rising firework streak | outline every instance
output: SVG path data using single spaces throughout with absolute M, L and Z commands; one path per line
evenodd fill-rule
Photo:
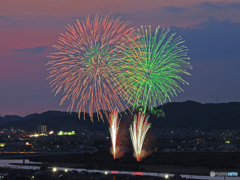
M 116 110 L 114 111 L 110 114 L 108 119 L 109 121 L 109 129 L 111 137 L 112 144 L 111 153 L 113 154 L 113 158 L 115 159 L 118 152 L 117 140 L 118 131 L 119 129 L 120 119 L 118 119 L 118 113 Z
M 144 155 L 144 150 L 142 149 L 145 137 L 148 130 L 151 126 L 151 123 L 148 122 L 149 115 L 148 117 L 147 114 L 142 113 L 139 111 L 138 115 L 136 115 L 134 116 L 134 120 L 132 125 L 130 125 L 130 134 L 134 151 L 134 155 L 137 159 L 137 161 L 141 161 L 141 160 Z

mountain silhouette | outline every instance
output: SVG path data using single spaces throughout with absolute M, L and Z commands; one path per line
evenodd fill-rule
M 5 118 L 3 119 L 11 120 L 9 121 L 16 120 L 20 120 L 23 118 L 17 115 L 7 115 L 3 117 Z
M 227 128 L 232 129 L 240 127 L 240 102 L 220 103 L 212 103 L 202 104 L 191 100 L 183 102 L 175 102 L 167 103 L 161 106 L 156 107 L 155 109 L 162 109 L 165 113 L 165 118 L 154 115 L 149 112 L 147 112 L 150 116 L 149 120 L 154 128 L 173 127 L 188 127 L 208 129 L 223 129 Z M 82 112 L 79 120 L 78 114 L 74 112 L 70 114 L 71 113 L 56 111 L 48 111 L 40 114 L 31 114 L 23 118 L 17 118 L 17 120 L 6 120 L 5 117 L 0 119 L 0 128 L 8 128 L 13 127 L 16 129 L 21 129 L 30 130 L 36 128 L 38 124 L 43 124 L 48 126 L 48 130 L 73 130 L 79 127 L 83 127 L 87 129 L 94 130 L 108 130 L 108 120 L 104 115 L 104 123 L 102 120 L 98 121 L 96 112 L 93 116 L 94 122 L 91 121 L 87 112 L 85 115 L 85 120 Z M 134 118 L 134 114 L 138 111 L 130 112 L 128 109 L 124 112 L 120 112 L 119 118 L 121 118 L 121 122 L 126 125 L 130 125 Z M 16 116 L 11 116 L 12 118 Z
M 15 115 L 7 115 L 3 117 L 0 117 L 0 125 L 2 125 L 8 123 L 12 121 L 15 121 L 22 120 L 22 117 Z

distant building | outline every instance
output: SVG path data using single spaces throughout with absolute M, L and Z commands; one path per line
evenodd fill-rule
M 45 125 L 41 125 L 41 124 L 37 126 L 37 129 L 38 133 L 46 133 L 47 131 L 47 126 Z

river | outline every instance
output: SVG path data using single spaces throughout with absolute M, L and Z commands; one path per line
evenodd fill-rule
M 91 170 L 76 168 L 61 167 L 57 167 L 58 170 L 63 170 L 68 169 L 68 171 L 70 171 L 75 170 L 79 172 L 84 171 L 88 171 L 89 173 L 96 172 L 112 174 L 124 174 L 137 175 L 156 176 L 163 177 L 167 174 L 162 173 L 144 172 L 136 172 L 122 171 L 96 170 Z M 0 167 L 5 167 L 21 169 L 39 169 L 42 163 L 40 162 L 31 162 L 27 159 L 25 159 L 25 163 L 27 164 L 30 163 L 35 164 L 39 164 L 39 166 L 31 166 L 13 165 L 9 163 L 23 163 L 23 160 L 21 159 L 0 159 Z M 181 177 L 197 179 L 216 180 L 224 180 L 224 177 L 213 177 L 207 176 L 189 175 L 181 175 Z M 239 179 L 239 175 L 238 177 L 225 177 L 225 180 L 235 180 Z M 170 178 L 171 177 L 175 175 L 174 174 L 168 174 Z

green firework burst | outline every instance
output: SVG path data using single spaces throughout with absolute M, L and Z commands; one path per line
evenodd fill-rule
M 187 57 L 187 47 L 183 44 L 184 42 L 180 36 L 176 38 L 175 37 L 176 34 L 169 34 L 170 29 L 159 31 L 160 26 L 158 26 L 153 34 L 151 32 L 151 25 L 149 28 L 141 26 L 141 29 L 138 30 L 138 34 L 140 37 L 138 40 L 142 45 L 124 52 L 126 56 L 125 57 L 133 60 L 137 64 L 139 68 L 138 75 L 142 81 L 134 81 L 133 83 L 136 88 L 144 92 L 142 93 L 137 92 L 135 107 L 143 106 L 144 110 L 142 111 L 146 112 L 147 106 L 151 106 L 150 107 L 165 103 L 167 100 L 171 101 L 171 97 L 183 91 L 179 84 L 189 84 L 180 76 L 181 74 L 190 75 L 185 69 L 192 68 L 188 60 L 191 59 Z

